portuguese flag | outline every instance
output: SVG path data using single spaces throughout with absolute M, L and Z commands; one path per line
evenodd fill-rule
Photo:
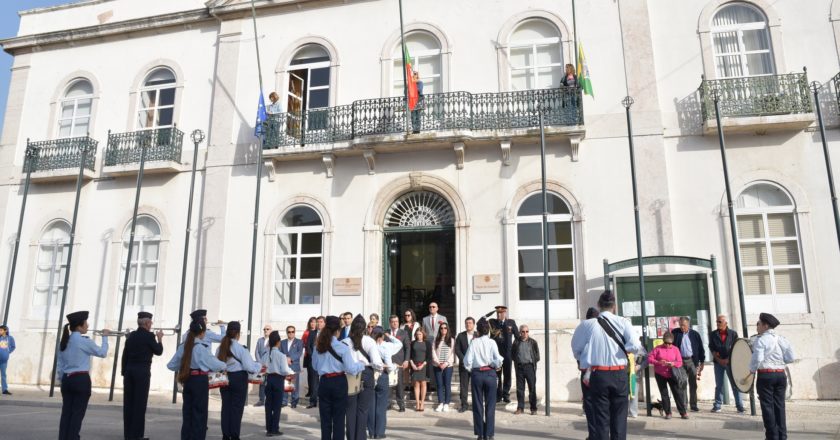
M 403 45 L 403 49 L 405 70 L 405 74 L 407 82 L 407 96 L 409 109 L 414 111 L 419 101 L 419 94 L 417 84 L 414 80 L 410 54 L 406 45 Z

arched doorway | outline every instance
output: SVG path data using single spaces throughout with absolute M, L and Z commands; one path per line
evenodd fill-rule
M 414 309 L 419 319 L 428 314 L 428 304 L 433 301 L 438 303 L 442 315 L 449 317 L 451 327 L 457 318 L 455 234 L 455 214 L 449 202 L 440 195 L 431 191 L 422 190 L 407 193 L 397 198 L 387 210 L 384 221 L 384 281 L 383 310 L 388 314 L 395 314 L 402 317 L 402 312 L 408 308 Z

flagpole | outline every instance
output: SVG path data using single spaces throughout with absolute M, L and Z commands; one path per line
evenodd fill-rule
M 408 91 L 408 79 L 406 65 L 406 52 L 403 13 L 402 0 L 398 0 L 399 4 L 400 28 L 401 51 L 402 55 L 402 68 L 404 83 L 404 96 L 406 113 L 405 114 L 405 125 L 406 133 L 410 133 L 410 127 L 409 125 L 411 116 L 410 111 Z
M 261 180 L 263 161 L 264 134 L 260 129 L 259 134 L 258 152 L 256 166 L 256 185 L 252 239 L 251 265 L 250 270 L 249 297 L 246 339 L 246 345 L 251 347 L 251 332 L 253 316 L 253 308 L 255 284 L 255 274 L 257 251 L 258 225 L 259 217 L 259 207 L 261 187 Z M 255 4 L 254 0 L 251 0 L 251 5 L 252 19 L 254 31 L 255 44 L 260 92 L 260 102 L 263 103 L 263 79 L 261 71 L 261 64 L 256 19 Z
M 572 0 L 572 10 L 573 32 L 574 55 L 575 63 L 575 69 L 577 69 L 578 61 L 578 41 L 576 19 L 576 1 Z
M 10 272 L 10 276 L 7 293 L 2 324 L 8 325 L 8 320 L 14 283 L 21 236 L 26 208 L 31 179 L 32 168 L 34 167 L 34 162 L 38 149 L 29 145 L 29 141 L 27 138 L 27 145 L 24 157 L 24 168 L 26 171 L 24 182 L 23 195 L 21 209 L 15 241 Z
M 545 372 L 545 415 L 550 416 L 551 399 L 550 398 L 550 361 L 550 316 L 549 312 L 550 294 L 548 271 L 549 258 L 548 257 L 547 239 L 549 235 L 548 226 L 547 185 L 545 142 L 544 121 L 542 108 L 538 105 L 540 140 L 541 172 L 542 223 L 543 276 L 542 276 L 544 291 L 544 320 L 545 332 L 544 336 L 545 350 L 545 356 L 544 365 L 546 365 Z

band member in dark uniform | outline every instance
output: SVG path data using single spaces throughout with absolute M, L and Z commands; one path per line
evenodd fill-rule
M 153 314 L 146 312 L 139 312 L 137 322 L 138 328 L 127 337 L 123 354 L 121 368 L 124 386 L 124 400 L 123 404 L 124 434 L 126 440 L 140 440 L 144 439 L 145 417 L 149 392 L 152 357 L 161 355 L 163 351 L 162 340 L 163 332 L 158 330 L 155 334 L 151 333 Z
M 504 360 L 502 368 L 502 373 L 498 378 L 497 402 L 500 400 L 510 404 L 510 392 L 512 381 L 512 357 L 511 352 L 514 338 L 518 335 L 518 327 L 515 321 L 507 317 L 508 308 L 504 305 L 500 305 L 495 307 L 497 318 L 489 320 L 494 339 L 498 346 L 499 351 Z
M 56 374 L 61 380 L 62 408 L 59 430 L 59 440 L 75 440 L 80 438 L 80 431 L 91 394 L 90 363 L 90 357 L 95 356 L 103 358 L 107 355 L 109 330 L 102 330 L 102 345 L 98 346 L 85 335 L 88 330 L 88 311 L 79 311 L 66 315 L 68 323 L 64 325 L 57 362 Z
M 365 364 L 356 360 L 353 356 L 351 348 L 337 339 L 340 334 L 340 319 L 335 316 L 328 316 L 325 320 L 325 326 L 318 334 L 315 351 L 312 355 L 312 364 L 318 373 L 320 380 L 318 388 L 319 411 L 321 423 L 321 440 L 345 440 L 345 420 L 347 409 L 348 388 L 346 374 L 358 374 L 365 369 Z
M 769 440 L 787 440 L 785 405 L 785 396 L 787 385 L 787 379 L 785 371 L 785 365 L 793 362 L 795 358 L 792 348 L 788 340 L 775 332 L 775 328 L 780 324 L 779 320 L 769 313 L 761 313 L 756 325 L 758 336 L 752 346 L 753 352 L 749 367 L 751 372 L 757 373 L 756 385 L 765 429 L 765 438 Z
M 495 414 L 497 387 L 497 370 L 502 367 L 504 360 L 500 354 L 496 343 L 488 337 L 490 326 L 486 319 L 482 317 L 477 324 L 478 337 L 472 341 L 464 357 L 464 366 L 471 372 L 472 392 L 473 400 L 472 404 L 474 431 L 477 440 L 493 440 L 495 428 Z
M 167 368 L 178 373 L 178 380 L 183 386 L 181 440 L 204 440 L 206 436 L 208 415 L 209 385 L 209 373 L 226 369 L 226 363 L 219 360 L 213 356 L 210 350 L 210 342 L 205 340 L 206 325 L 203 320 L 190 322 L 189 330 L 185 342 L 179 346 L 175 354 L 167 364 Z
M 260 372 L 261 365 L 253 361 L 248 350 L 238 342 L 241 332 L 241 324 L 237 321 L 231 321 L 227 327 L 225 335 L 222 340 L 216 354 L 217 359 L 226 363 L 229 385 L 220 389 L 222 399 L 221 420 L 221 428 L 223 435 L 223 440 L 239 440 L 241 423 L 248 392 L 248 374 Z

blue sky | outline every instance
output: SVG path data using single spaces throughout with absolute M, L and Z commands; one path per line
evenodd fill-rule
M 19 18 L 16 11 L 67 3 L 72 3 L 79 0 L 0 0 L 0 39 L 12 37 L 16 35 L 19 27 Z M 10 78 L 10 70 L 12 63 L 12 57 L 5 52 L 0 52 L 0 133 L 2 133 Z

